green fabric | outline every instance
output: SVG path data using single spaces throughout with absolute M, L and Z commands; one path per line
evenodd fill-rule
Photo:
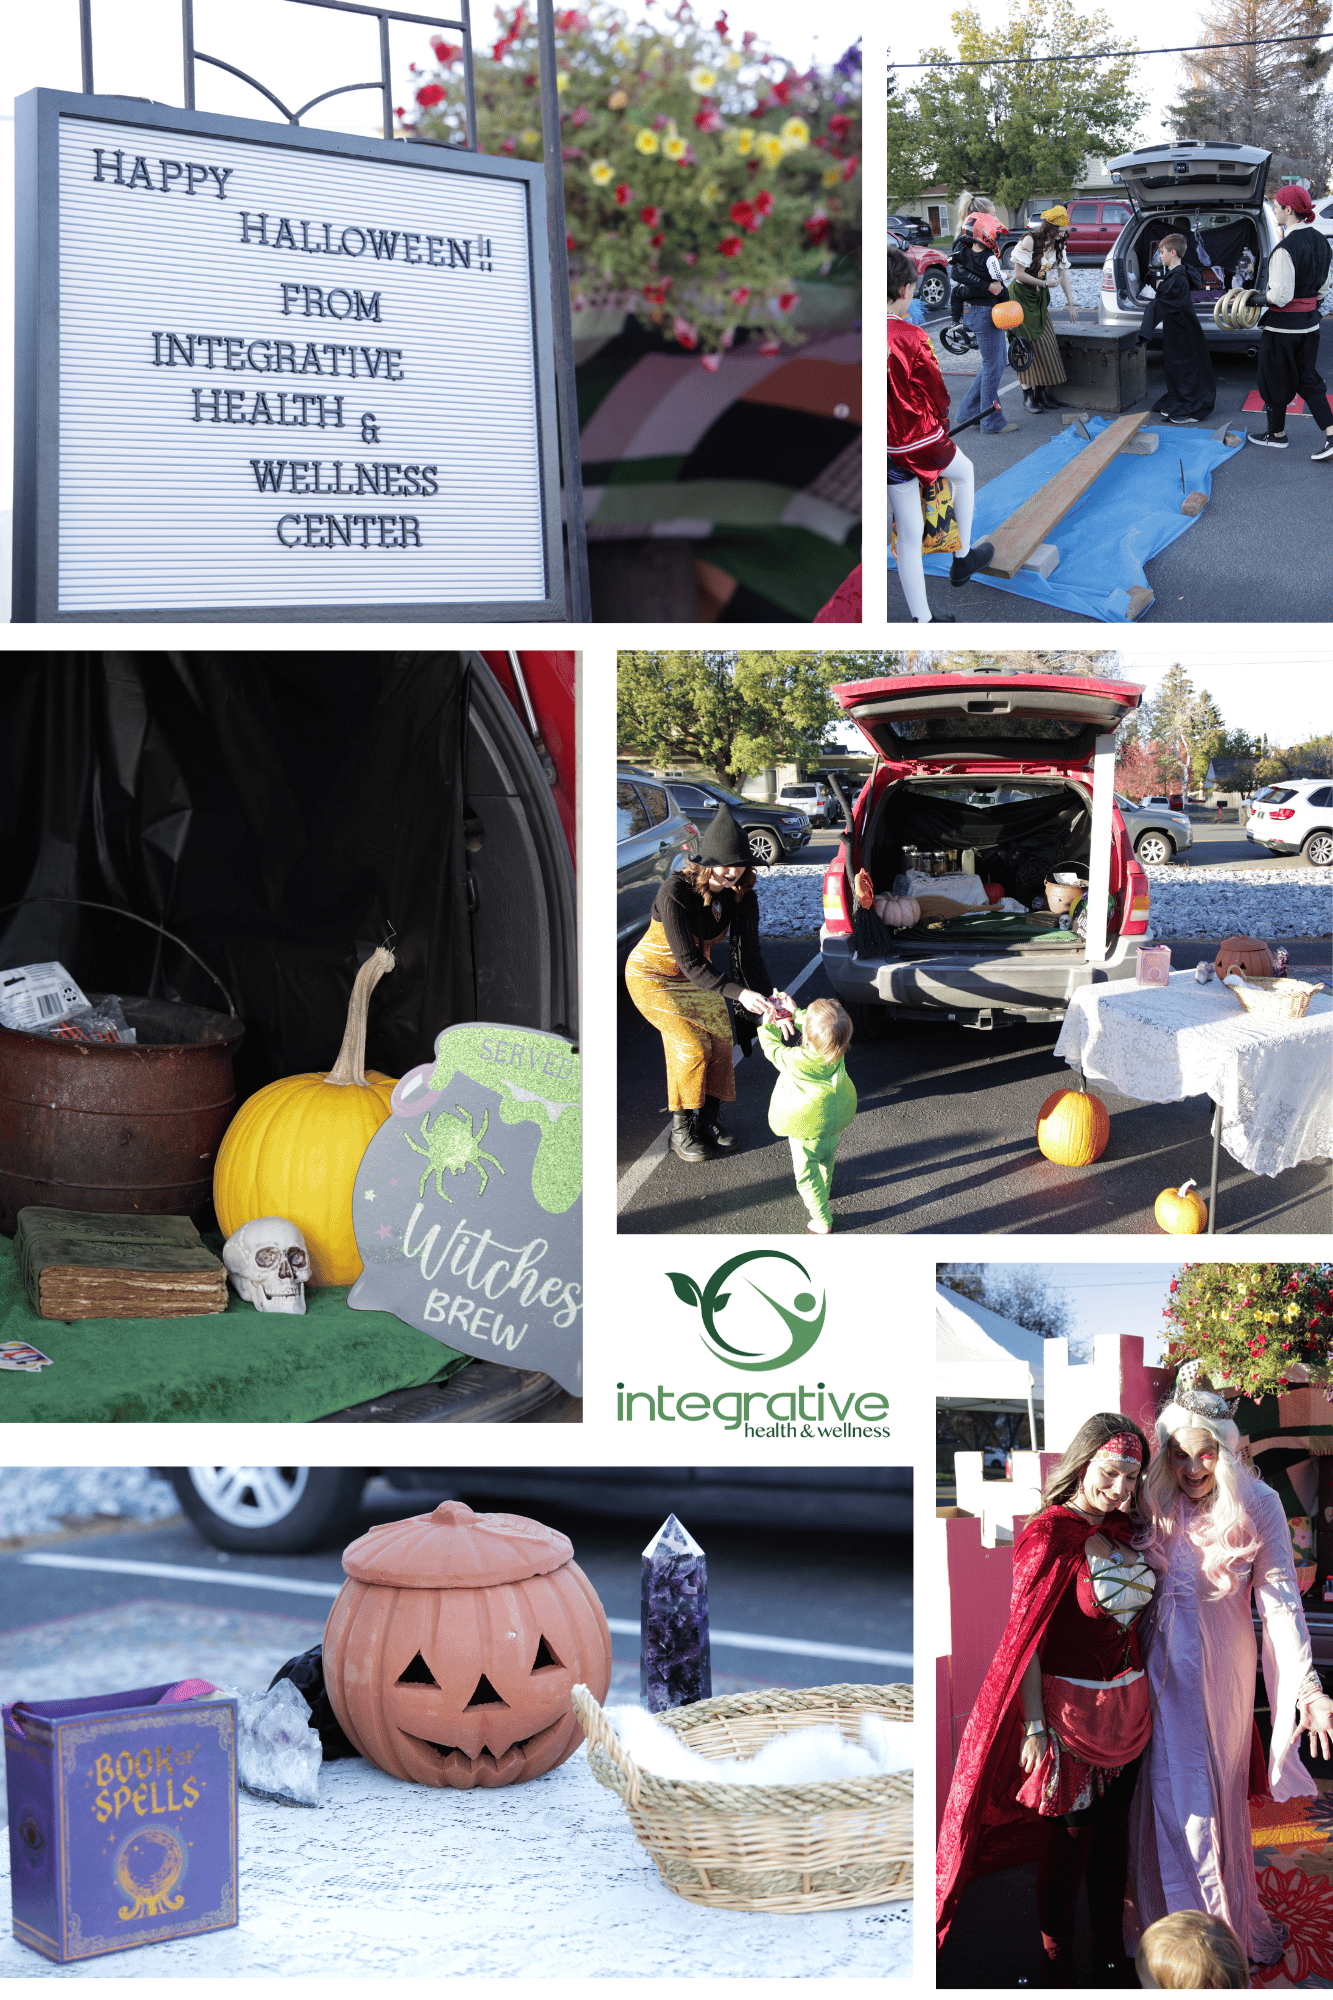
M 717 526 L 712 536 L 697 549 L 701 557 L 798 620 L 809 621 L 835 593 L 860 560 L 860 524 L 840 546 L 804 528 L 776 524 L 762 531 Z
M 604 487 L 588 520 L 599 525 L 638 525 L 679 520 L 698 520 L 743 528 L 779 526 L 782 515 L 797 495 L 792 487 L 765 481 L 723 477 L 665 483 L 610 484 Z
M 836 1148 L 840 1134 L 834 1134 L 823 1140 L 812 1143 L 792 1137 L 789 1141 L 797 1187 L 813 1220 L 828 1224 L 832 1221 L 830 1205 Z
M 769 1107 L 769 1125 L 777 1135 L 814 1144 L 836 1139 L 856 1115 L 857 1095 L 842 1058 L 827 1059 L 798 1043 L 785 1044 L 778 1026 L 764 1024 L 759 1027 L 759 1039 L 763 1053 L 779 1072 Z M 804 1026 L 805 1009 L 793 1013 L 798 1030 Z
M 328 1415 L 389 1391 L 449 1377 L 470 1359 L 388 1314 L 350 1310 L 345 1288 L 308 1289 L 305 1315 L 261 1314 L 233 1294 L 225 1314 L 195 1315 L 174 1319 L 53 1321 L 34 1312 L 19 1274 L 12 1240 L 0 1238 L 0 1341 L 25 1341 L 51 1357 L 53 1365 L 33 1375 L 0 1370 L 0 1422 L 75 1422 L 304 1421 Z M 218 1255 L 223 1239 L 214 1233 L 203 1240 Z
M 1045 944 L 1081 945 L 1082 941 L 1074 931 L 1049 927 L 1049 912 L 1027 913 L 976 910 L 952 919 L 932 920 L 918 927 L 936 933 L 944 929 L 951 935 L 960 935 L 967 941 L 1030 945 Z

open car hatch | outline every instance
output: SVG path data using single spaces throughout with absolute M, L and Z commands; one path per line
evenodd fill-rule
M 1112 180 L 1121 186 L 1138 212 L 1172 208 L 1181 202 L 1238 205 L 1256 209 L 1262 205 L 1271 153 L 1256 146 L 1211 141 L 1181 142 L 1140 148 L 1107 162 Z
M 1142 702 L 1143 688 L 1126 682 L 1061 675 L 1000 676 L 980 673 L 909 675 L 840 684 L 831 692 L 879 757 L 892 765 L 927 765 L 943 760 L 1002 760 L 1008 763 L 1039 761 L 1050 769 L 1090 768 L 1097 737 L 1112 732 Z

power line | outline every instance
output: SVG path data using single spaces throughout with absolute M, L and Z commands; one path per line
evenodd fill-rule
M 900 70 L 1019 66 L 1102 61 L 1171 53 L 1207 53 L 1212 51 L 1285 45 L 1300 42 L 1315 42 L 1333 35 L 1333 29 L 1315 34 L 1304 34 L 1239 41 L 1149 49 L 1132 48 L 1118 51 L 1072 52 L 1057 55 L 937 60 L 905 63 L 889 61 L 888 68 Z

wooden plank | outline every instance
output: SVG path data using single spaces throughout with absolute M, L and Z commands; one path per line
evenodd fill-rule
M 985 573 L 1013 578 L 1027 558 L 1049 535 L 1121 449 L 1151 417 L 1150 410 L 1138 414 L 1119 417 L 988 536 L 995 548 Z

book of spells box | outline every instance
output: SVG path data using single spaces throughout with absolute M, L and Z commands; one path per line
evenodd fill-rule
M 157 1687 L 76 1699 L 16 1703 L 3 1709 L 14 1934 L 21 1941 L 61 1964 L 237 1924 L 236 1716 L 234 1700 L 216 1696 L 158 1705 L 171 1683 Z

